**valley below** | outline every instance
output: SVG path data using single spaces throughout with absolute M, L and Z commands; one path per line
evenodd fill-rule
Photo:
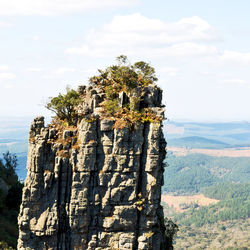
M 168 143 L 168 154 L 166 160 L 165 174 L 162 198 L 162 203 L 165 215 L 178 225 L 179 230 L 175 238 L 174 249 L 180 250 L 189 249 L 206 249 L 213 250 L 217 249 L 240 250 L 250 249 L 250 152 L 249 141 L 250 125 L 246 123 L 205 124 L 199 123 L 173 123 L 169 124 L 170 130 L 166 130 L 166 136 Z
M 194 204 L 196 204 L 196 207 L 197 209 L 202 206 L 208 206 L 211 204 L 215 204 L 220 201 L 219 200 L 213 199 L 206 197 L 202 194 L 200 194 L 189 196 L 178 196 L 163 194 L 162 197 L 162 202 L 164 202 L 167 206 L 176 210 L 176 212 L 180 212 L 180 213 L 184 212 Z

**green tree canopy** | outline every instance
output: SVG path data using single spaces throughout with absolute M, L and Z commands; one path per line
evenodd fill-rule
M 102 104 L 107 114 L 113 116 L 117 114 L 126 113 L 131 116 L 134 117 L 133 111 L 139 111 L 139 103 L 141 99 L 141 92 L 138 86 L 142 89 L 158 80 L 155 74 L 155 69 L 147 63 L 143 61 L 136 62 L 132 66 L 128 61 L 127 56 L 121 55 L 116 58 L 118 64 L 108 67 L 103 70 L 98 70 L 99 74 L 90 78 L 89 81 L 90 85 L 99 86 L 101 90 L 105 93 L 105 98 Z M 57 118 L 67 121 L 69 125 L 75 125 L 78 118 L 77 106 L 83 101 L 83 97 L 76 91 L 72 89 L 68 89 L 65 95 L 60 93 L 55 97 L 51 97 L 46 105 L 48 109 L 55 113 Z M 122 92 L 126 92 L 124 99 L 129 97 L 131 102 L 124 102 L 124 106 L 119 106 L 119 94 Z M 128 114 L 130 110 L 130 114 Z
M 129 62 L 126 55 L 121 55 L 116 58 L 118 64 L 108 67 L 103 70 L 99 70 L 99 75 L 94 76 L 89 79 L 90 84 L 96 84 L 102 86 L 106 95 L 105 106 L 107 113 L 111 114 L 113 115 L 121 110 L 118 105 L 118 97 L 120 92 L 123 91 L 127 94 L 135 92 L 136 94 L 136 88 L 140 86 L 142 88 L 151 84 L 158 80 L 155 74 L 155 70 L 150 64 L 143 61 L 136 62 L 132 66 Z M 131 111 L 135 111 L 136 102 L 140 102 L 140 96 L 134 96 L 133 103 L 130 103 L 130 107 L 128 107 Z
M 155 69 L 147 63 L 143 61 L 136 62 L 132 66 L 128 61 L 127 56 L 121 55 L 116 58 L 118 64 L 108 67 L 104 70 L 99 70 L 100 75 L 90 78 L 90 83 L 97 83 L 106 86 L 112 86 L 114 91 L 118 93 L 121 89 L 127 92 L 139 85 L 146 86 L 158 80 L 155 74 Z
M 76 120 L 77 116 L 76 106 L 81 102 L 81 98 L 79 93 L 76 91 L 72 89 L 67 88 L 66 90 L 66 94 L 64 95 L 60 93 L 57 97 L 51 97 L 49 102 L 46 104 L 46 108 L 50 110 L 55 113 L 58 118 L 62 120 L 66 120 L 70 126 L 71 125 L 74 124 L 75 120 Z
M 10 186 L 15 184 L 18 180 L 18 178 L 15 171 L 17 166 L 17 158 L 15 154 L 11 154 L 10 152 L 7 152 L 3 154 L 4 162 L 5 162 L 4 164 L 1 158 L 0 161 L 0 177 Z
M 16 248 L 18 233 L 17 218 L 22 197 L 22 191 L 23 185 L 18 179 L 16 172 L 17 163 L 17 159 L 16 155 L 8 152 L 3 155 L 3 159 L 0 159 L 0 178 L 1 182 L 8 186 L 7 194 L 0 186 L 0 249 L 13 249 L 12 247 Z

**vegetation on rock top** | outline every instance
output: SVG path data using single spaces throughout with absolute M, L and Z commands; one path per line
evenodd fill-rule
M 91 77 L 89 81 L 92 84 L 96 84 L 104 86 L 106 88 L 105 92 L 108 93 L 107 99 L 113 99 L 114 97 L 111 92 L 115 95 L 121 91 L 125 91 L 127 93 L 131 92 L 134 89 L 139 86 L 147 86 L 150 84 L 152 84 L 158 80 L 155 74 L 155 69 L 147 63 L 143 61 L 136 62 L 132 65 L 128 62 L 127 57 L 121 54 L 117 59 L 118 64 L 113 66 L 108 67 L 104 70 L 98 70 L 100 74 L 96 76 Z M 111 96 L 108 95 L 111 94 Z
M 145 107 L 140 108 L 140 103 L 143 99 L 142 92 L 145 87 L 155 83 L 158 80 L 155 74 L 155 69 L 147 63 L 143 61 L 136 62 L 132 66 L 128 61 L 126 56 L 122 55 L 117 58 L 117 65 L 110 66 L 103 70 L 98 70 L 99 75 L 91 77 L 89 80 L 90 85 L 101 90 L 105 95 L 104 100 L 100 105 L 103 109 L 103 116 L 109 118 L 115 119 L 116 121 L 115 127 L 118 128 L 128 127 L 137 122 L 158 122 L 162 120 L 162 117 L 158 116 L 151 108 Z M 57 118 L 66 122 L 70 125 L 76 125 L 79 114 L 79 105 L 84 103 L 85 99 L 85 95 L 78 92 L 72 89 L 67 89 L 66 95 L 60 94 L 56 97 L 50 98 L 49 102 L 46 104 L 46 108 L 55 113 Z M 120 103 L 119 99 L 121 94 L 123 94 L 125 99 L 128 99 L 124 105 Z M 86 120 L 92 120 L 93 117 L 89 119 L 89 115 Z

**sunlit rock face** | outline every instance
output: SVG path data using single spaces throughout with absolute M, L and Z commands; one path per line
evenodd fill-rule
M 163 165 L 166 143 L 163 136 L 161 122 L 152 122 L 136 123 L 131 127 L 115 128 L 115 120 L 104 118 L 99 114 L 100 106 L 104 94 L 97 88 L 89 87 L 82 87 L 86 100 L 81 109 L 83 113 L 94 114 L 95 119 L 81 118 L 75 127 L 61 131 L 52 126 L 44 127 L 44 117 L 37 117 L 33 122 L 30 129 L 29 147 L 27 165 L 28 172 L 23 191 L 23 198 L 18 219 L 19 229 L 18 249 L 151 249 L 155 250 L 168 249 L 165 236 L 165 228 L 163 222 L 163 210 L 160 204 L 161 200 L 161 187 L 163 183 Z M 161 107 L 161 91 L 156 86 L 152 85 L 143 90 L 144 99 L 136 106 L 151 107 L 162 119 L 164 113 Z M 130 102 L 129 97 L 121 95 L 120 102 Z

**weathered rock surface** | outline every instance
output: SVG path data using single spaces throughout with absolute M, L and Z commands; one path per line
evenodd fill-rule
M 160 122 L 136 124 L 133 128 L 113 129 L 114 121 L 98 117 L 98 105 L 103 98 L 103 94 L 92 88 L 79 87 L 79 91 L 85 92 L 87 98 L 86 105 L 82 107 L 83 112 L 97 115 L 93 120 L 82 119 L 75 130 L 65 130 L 62 136 L 65 143 L 57 141 L 58 132 L 54 128 L 44 127 L 44 117 L 37 117 L 31 125 L 27 166 L 28 172 L 23 191 L 23 199 L 18 220 L 19 224 L 19 232 L 18 249 L 132 249 L 167 249 L 163 219 L 163 210 L 160 204 L 161 198 L 161 187 L 163 183 L 163 160 L 165 156 L 165 143 Z M 149 86 L 145 91 L 144 107 L 154 107 L 159 115 L 164 115 L 161 106 L 161 91 L 154 86 Z M 125 100 L 124 95 L 120 99 Z

